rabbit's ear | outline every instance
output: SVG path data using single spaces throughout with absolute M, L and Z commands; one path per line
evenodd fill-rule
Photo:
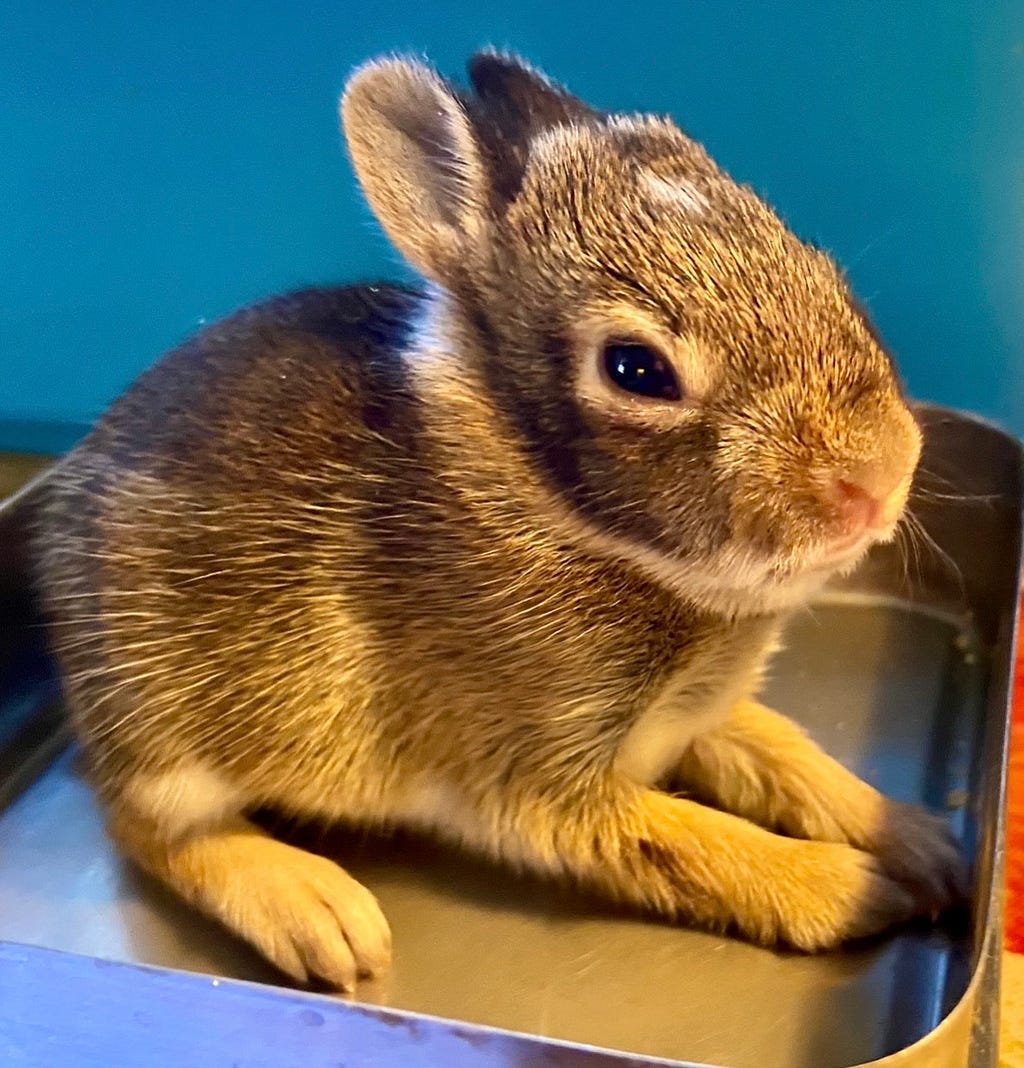
M 521 59 L 511 54 L 488 50 L 476 54 L 469 60 L 468 71 L 470 82 L 479 100 L 498 118 L 507 136 L 518 141 L 525 141 L 553 126 L 585 121 L 597 117 L 596 111 Z
M 512 201 L 518 191 L 529 158 L 531 142 L 539 135 L 555 126 L 585 123 L 601 117 L 598 112 L 521 59 L 511 54 L 489 50 L 476 53 L 468 62 L 468 76 L 475 95 L 470 102 L 479 131 L 487 149 L 493 191 L 499 200 Z
M 370 206 L 393 243 L 406 259 L 426 277 L 444 286 L 449 282 L 479 234 L 488 197 L 481 155 L 471 123 L 458 96 L 433 70 L 417 61 L 390 57 L 364 65 L 353 74 L 341 99 L 342 123 L 355 170 Z

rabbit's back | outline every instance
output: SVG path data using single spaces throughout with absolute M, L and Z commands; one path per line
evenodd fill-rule
M 381 531 L 380 517 L 409 512 L 420 496 L 401 482 L 412 474 L 418 415 L 400 355 L 418 297 L 397 287 L 371 287 L 304 291 L 239 312 L 177 348 L 135 383 L 52 476 L 37 538 L 39 579 L 78 730 L 104 779 L 136 764 L 172 762 L 180 753 L 231 753 L 257 763 L 277 745 L 292 750 L 288 708 L 303 706 L 311 723 L 332 695 L 330 665 L 338 661 L 337 681 L 351 683 L 358 651 L 346 577 L 386 567 L 388 523 L 374 545 L 358 531 Z M 311 694 L 312 671 L 321 681 L 320 694 Z

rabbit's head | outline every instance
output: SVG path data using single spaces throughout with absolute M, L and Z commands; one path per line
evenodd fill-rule
M 420 63 L 399 59 L 374 61 L 355 72 L 342 99 L 343 122 L 354 165 L 372 208 L 397 248 L 433 285 L 473 341 L 470 352 L 452 352 L 487 393 L 491 408 L 511 429 L 561 517 L 591 549 L 630 559 L 700 604 L 733 612 L 762 611 L 794 602 L 858 559 L 872 542 L 892 538 L 905 504 L 920 451 L 921 438 L 889 358 L 829 257 L 797 239 L 752 191 L 733 182 L 693 140 L 664 118 L 600 114 L 515 58 L 483 52 L 469 63 L 470 90 L 459 90 Z

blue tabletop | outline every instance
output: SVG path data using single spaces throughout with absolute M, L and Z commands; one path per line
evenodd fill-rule
M 40 423 L 86 424 L 147 364 L 197 325 L 260 295 L 295 286 L 402 272 L 364 208 L 341 149 L 335 101 L 348 69 L 370 54 L 396 49 L 422 51 L 449 73 L 459 73 L 466 53 L 487 42 L 514 48 L 603 108 L 668 110 L 728 168 L 768 197 L 798 232 L 830 248 L 845 265 L 918 396 L 981 412 L 1024 434 L 1024 3 L 1019 0 L 907 0 L 880 2 L 653 0 L 637 7 L 601 0 L 321 2 L 244 4 L 110 0 L 102 5 L 7 0 L 0 9 L 0 417 L 0 447 L 39 444 Z

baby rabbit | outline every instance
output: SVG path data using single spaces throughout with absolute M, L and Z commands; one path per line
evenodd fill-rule
M 416 61 L 385 57 L 355 71 L 340 107 L 352 161 L 370 205 L 394 244 L 426 281 L 420 291 L 379 284 L 298 292 L 241 311 L 178 347 L 136 382 L 56 471 L 36 541 L 40 580 L 78 734 L 117 844 L 137 864 L 255 946 L 290 977 L 346 989 L 389 963 L 390 930 L 373 896 L 335 863 L 269 837 L 246 817 L 257 807 L 369 827 L 418 827 L 492 859 L 570 881 L 635 908 L 774 945 L 822 950 L 949 905 L 960 890 L 960 862 L 937 817 L 888 800 L 821 752 L 795 725 L 753 697 L 789 612 L 897 529 L 922 442 L 890 361 L 829 257 L 797 240 L 751 191 L 735 183 L 668 119 L 600 114 L 517 59 L 488 51 L 472 58 L 465 91 Z

